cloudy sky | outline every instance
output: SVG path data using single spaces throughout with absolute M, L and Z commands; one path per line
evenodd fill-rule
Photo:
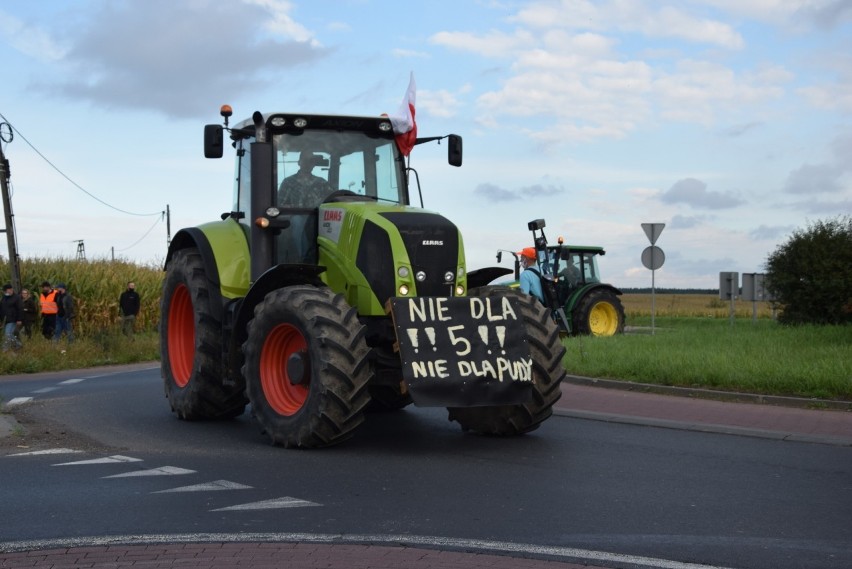
M 12 201 L 21 256 L 75 256 L 80 239 L 89 258 L 122 258 L 142 263 L 163 263 L 168 229 L 160 211 L 171 208 L 171 231 L 213 220 L 230 208 L 234 167 L 230 160 L 204 160 L 202 149 L 203 124 L 219 122 L 218 106 L 228 102 L 239 120 L 257 110 L 376 115 L 398 109 L 413 71 L 417 84 L 417 117 L 420 136 L 456 133 L 464 136 L 464 167 L 447 166 L 444 146 L 419 146 L 411 156 L 422 182 L 425 206 L 454 220 L 464 235 L 469 269 L 495 264 L 495 251 L 531 245 L 527 221 L 545 217 L 549 240 L 606 247 L 602 267 L 611 283 L 624 287 L 651 286 L 651 272 L 642 266 L 641 253 L 649 244 L 642 223 L 666 223 L 657 245 L 666 253 L 665 265 L 655 273 L 656 287 L 717 287 L 719 271 L 762 272 L 767 256 L 793 233 L 814 221 L 852 212 L 852 0 L 541 0 L 390 1 L 378 0 L 4 0 L 0 5 L 0 119 L 15 127 L 15 139 L 1 146 L 12 167 Z

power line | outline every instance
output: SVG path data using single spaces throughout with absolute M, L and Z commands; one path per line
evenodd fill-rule
M 121 252 L 126 251 L 132 248 L 138 244 L 148 236 L 151 232 L 162 220 L 162 218 L 158 218 L 154 223 L 139 239 L 129 246 L 122 249 L 119 249 L 116 251 Z
M 78 184 L 63 172 L 47 158 L 15 127 L 0 112 L 0 117 L 4 121 L 9 124 L 11 129 L 22 139 L 26 142 L 31 149 L 35 152 L 49 165 L 58 173 L 79 190 L 83 192 L 93 199 L 110 208 L 119 212 L 129 215 L 145 217 L 148 216 L 162 215 L 162 211 L 151 213 L 137 213 L 124 210 L 114 206 L 104 201 L 91 193 Z

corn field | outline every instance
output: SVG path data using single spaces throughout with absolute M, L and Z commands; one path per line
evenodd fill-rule
M 156 330 L 159 318 L 159 302 L 164 274 L 162 267 L 136 265 L 127 261 L 58 259 L 54 258 L 25 258 L 20 261 L 21 278 L 23 287 L 29 289 L 37 301 L 41 291 L 41 282 L 48 281 L 53 285 L 64 283 L 67 287 L 67 292 L 74 298 L 76 309 L 75 335 L 84 337 L 108 331 L 120 329 L 119 297 L 130 281 L 134 282 L 141 299 L 141 306 L 136 325 L 137 331 Z M 11 281 L 8 262 L 4 261 L 0 263 L 0 273 L 3 283 Z M 40 330 L 40 321 L 36 321 L 35 327 Z

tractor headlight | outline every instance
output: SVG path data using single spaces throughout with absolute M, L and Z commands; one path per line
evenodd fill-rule
M 449 271 L 445 272 L 444 277 L 445 282 L 452 282 L 454 279 L 454 275 L 452 271 Z
M 463 278 L 465 275 L 465 268 L 463 267 L 459 267 L 458 270 L 457 275 L 459 280 Z
M 455 293 L 457 297 L 459 297 L 464 296 L 465 290 L 463 286 L 458 284 L 455 288 Z
M 400 278 L 408 278 L 410 273 L 408 267 L 402 266 L 401 265 L 398 269 L 397 273 Z
M 399 296 L 407 296 L 409 293 L 409 286 L 405 284 L 401 284 L 403 285 L 400 285 L 398 290 L 399 292 Z
M 280 214 L 280 210 L 276 207 L 271 207 L 266 210 L 266 215 L 269 217 L 278 217 Z
M 423 271 L 418 271 L 415 275 L 416 280 L 419 282 L 424 282 L 426 279 L 426 273 Z
M 299 117 L 301 118 L 298 118 L 294 119 L 293 123 L 295 127 L 300 128 L 305 128 L 307 125 L 307 119 Z

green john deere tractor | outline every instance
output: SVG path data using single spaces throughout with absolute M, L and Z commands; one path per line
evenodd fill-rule
M 542 278 L 547 306 L 553 311 L 554 317 L 563 334 L 576 335 L 612 336 L 624 332 L 625 312 L 619 297 L 623 292 L 610 284 L 602 283 L 597 257 L 605 255 L 605 249 L 595 246 L 564 245 L 562 236 L 558 240 L 558 245 L 548 245 L 543 232 L 545 220 L 536 220 L 528 224 L 533 233 L 537 255 L 537 270 Z M 506 284 L 517 289 L 520 273 L 519 253 L 507 251 L 514 256 L 514 281 Z M 497 252 L 497 261 L 501 262 L 503 250 Z
M 551 415 L 565 373 L 559 331 L 546 308 L 526 294 L 486 284 L 512 271 L 497 266 L 467 272 L 462 237 L 455 225 L 441 215 L 410 205 L 409 181 L 420 191 L 419 178 L 400 152 L 389 118 L 254 112 L 253 117 L 229 128 L 230 107 L 223 106 L 224 125 L 205 126 L 205 157 L 221 158 L 226 131 L 236 152 L 233 207 L 217 221 L 179 231 L 172 239 L 166 261 L 161 307 L 162 378 L 171 409 L 183 420 L 231 418 L 241 415 L 250 402 L 253 416 L 275 445 L 302 448 L 329 446 L 349 438 L 371 410 L 393 410 L 409 405 L 445 407 L 464 431 L 507 436 L 532 431 Z M 446 140 L 449 165 L 462 165 L 462 140 L 456 135 L 418 139 L 416 143 Z

